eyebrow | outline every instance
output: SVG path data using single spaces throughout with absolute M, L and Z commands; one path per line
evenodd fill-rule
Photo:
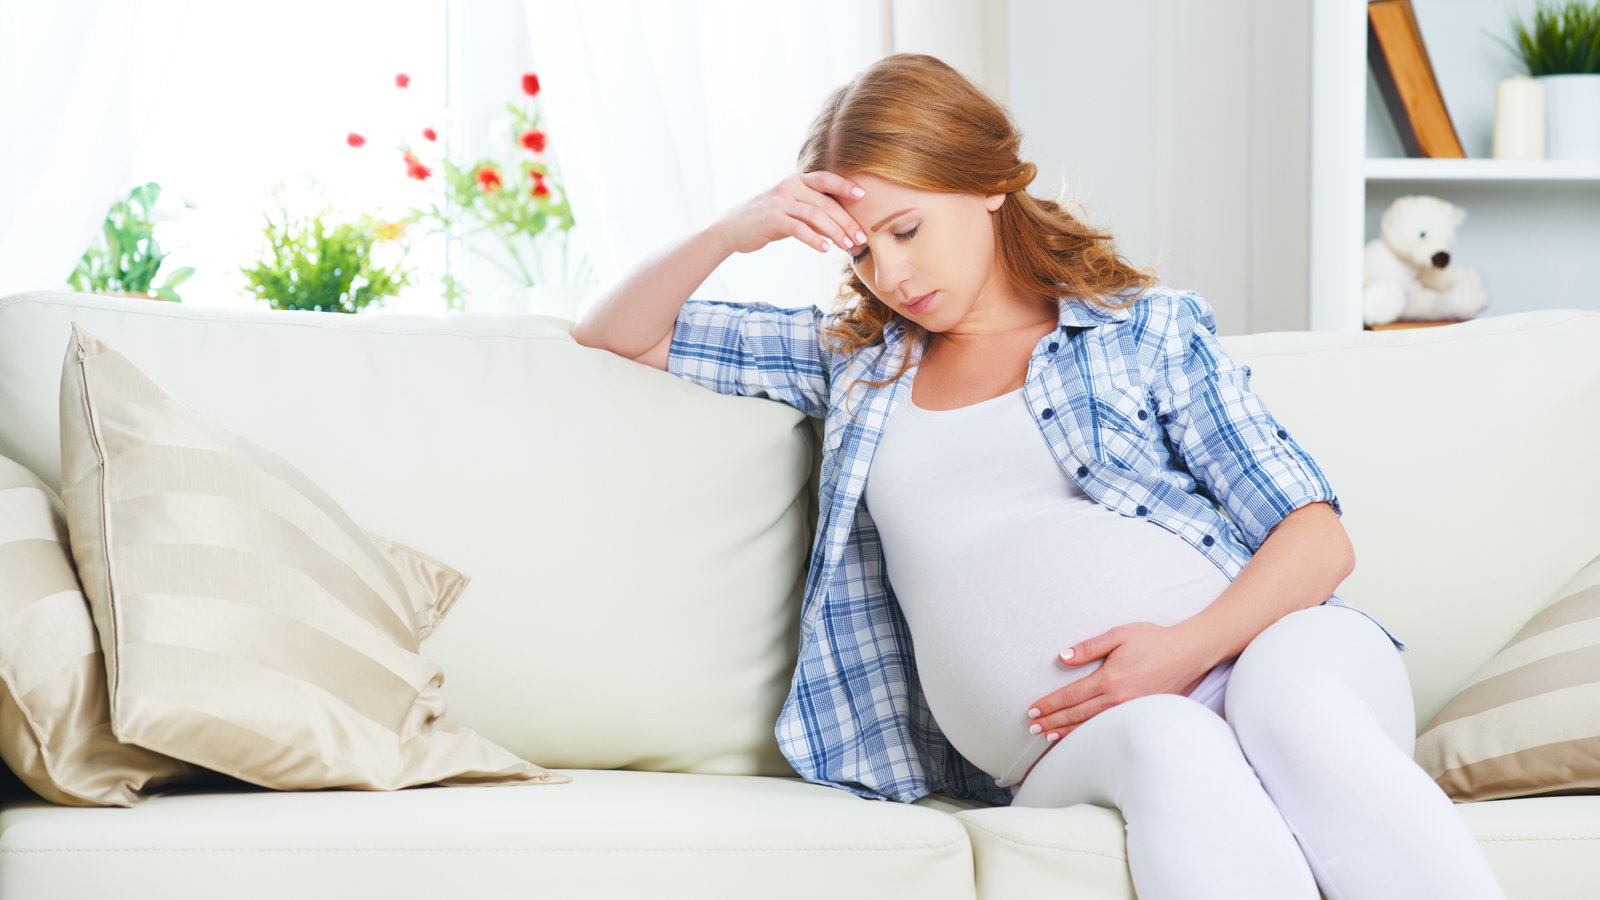
M 874 233 L 884 226 L 888 222 L 906 213 L 913 212 L 915 208 L 907 208 L 891 214 L 883 219 L 869 230 Z

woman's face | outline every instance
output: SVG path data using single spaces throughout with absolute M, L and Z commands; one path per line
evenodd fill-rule
M 877 298 L 903 316 L 934 332 L 946 332 L 961 323 L 969 327 L 956 330 L 993 331 L 1015 326 L 1019 312 L 1037 319 L 1015 300 L 997 258 L 993 215 L 1007 199 L 1004 193 L 989 195 L 922 191 L 870 174 L 845 174 L 866 191 L 864 198 L 836 198 L 867 236 L 866 242 L 845 249 L 859 278 Z M 910 301 L 933 292 L 932 300 L 909 308 Z

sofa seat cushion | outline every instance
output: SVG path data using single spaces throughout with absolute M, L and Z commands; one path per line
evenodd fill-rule
M 135 808 L 69 808 L 36 801 L 16 802 L 0 811 L 0 897 L 116 897 L 120 900 L 363 896 L 393 900 L 455 896 L 702 898 L 709 896 L 972 898 L 972 851 L 963 826 L 947 813 L 906 804 L 869 801 L 794 777 L 713 775 L 622 770 L 556 769 L 574 780 L 554 789 L 417 787 L 394 792 L 330 791 L 283 793 L 252 788 L 205 789 L 161 795 Z
M 1127 865 L 1125 821 L 1117 810 L 1088 803 L 1062 808 L 996 807 L 959 810 L 952 814 L 967 830 L 973 846 L 978 900 L 1043 896 L 1040 885 L 1072 885 L 1072 896 L 1078 900 L 1134 900 L 1135 894 Z M 1499 881 L 1511 897 L 1536 897 L 1542 900 L 1588 900 L 1595 895 L 1593 854 L 1600 843 L 1600 796 L 1557 796 L 1473 802 L 1455 805 L 1479 841 Z

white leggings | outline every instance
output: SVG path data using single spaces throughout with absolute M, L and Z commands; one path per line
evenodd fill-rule
M 1050 808 L 1085 803 L 1120 809 L 1126 823 L 1126 853 L 1135 891 L 1141 900 L 1224 898 L 1228 900 L 1310 898 L 1333 900 L 1444 897 L 1460 900 L 1507 897 L 1455 805 L 1414 761 L 1414 709 L 1409 679 L 1398 650 L 1381 628 L 1359 611 L 1331 604 L 1292 612 L 1262 631 L 1233 662 L 1225 690 L 1212 707 L 1194 697 L 1163 693 L 1140 697 L 1100 712 L 1050 748 L 1016 790 L 1012 805 Z

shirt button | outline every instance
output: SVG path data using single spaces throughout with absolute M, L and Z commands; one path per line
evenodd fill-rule
M 1046 408 L 1041 412 L 1042 417 L 1046 419 L 1052 418 L 1054 414 L 1052 408 Z
M 1146 507 L 1142 505 L 1137 507 L 1137 515 L 1142 516 L 1147 515 L 1148 511 Z
M 1087 467 L 1080 465 L 1077 470 L 1077 474 L 1080 478 L 1088 475 L 1088 471 Z
M 1277 432 L 1277 436 L 1281 438 L 1287 438 L 1287 434 L 1285 430 L 1279 429 Z
M 1140 409 L 1137 414 L 1140 420 L 1145 420 L 1149 417 L 1145 409 Z
M 1205 546 L 1210 546 L 1214 544 L 1214 539 L 1211 535 L 1207 535 L 1203 537 L 1202 541 Z
M 1059 342 L 1053 342 L 1049 344 L 1048 350 L 1051 352 L 1056 352 L 1059 347 Z

